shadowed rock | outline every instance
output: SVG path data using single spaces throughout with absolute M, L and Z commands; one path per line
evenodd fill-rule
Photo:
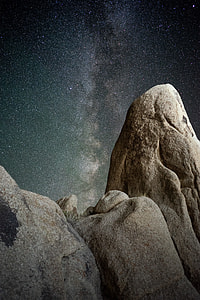
M 0 300 L 45 299 L 55 299 L 59 300 L 70 299 L 101 299 L 99 273 L 92 253 L 78 234 L 66 220 L 65 216 L 57 204 L 53 201 L 46 197 L 29 192 L 21 190 L 3 167 L 0 167 Z
M 5 244 L 8 247 L 13 245 L 16 238 L 17 232 L 17 230 L 19 226 L 19 224 L 17 220 L 16 215 L 10 208 L 1 196 L 0 197 L 0 237 L 1 239 Z
M 170 84 L 166 84 L 153 87 L 138 99 L 134 101 L 129 110 L 123 128 L 114 148 L 112 154 L 108 179 L 106 191 L 115 190 L 119 190 L 126 193 L 131 197 L 145 195 L 152 199 L 160 208 L 166 220 L 170 233 L 187 276 L 187 277 L 200 292 L 200 178 L 200 144 L 193 130 L 179 94 Z

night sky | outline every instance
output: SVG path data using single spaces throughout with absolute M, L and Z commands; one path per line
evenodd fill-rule
M 62 1 L 56 0 L 28 1 L 0 0 L 1 24 L 0 32 L 1 54 L 0 73 L 1 79 L 0 112 L 0 162 L 17 182 L 21 188 L 45 195 L 55 200 L 73 193 L 77 195 L 83 208 L 93 204 L 104 194 L 109 166 L 110 155 L 122 127 L 128 109 L 133 100 L 156 84 L 171 83 L 180 93 L 192 124 L 199 139 L 200 137 L 200 24 L 199 20 L 200 10 L 199 1 L 146 1 L 127 0 L 99 1 L 94 0 Z

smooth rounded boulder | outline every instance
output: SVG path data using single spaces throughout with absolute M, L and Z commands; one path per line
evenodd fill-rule
M 200 295 L 188 280 L 185 275 L 181 262 L 172 240 L 165 220 L 159 208 L 155 202 L 146 197 L 137 197 L 131 198 L 119 191 L 111 191 L 100 200 L 101 208 L 98 212 L 83 218 L 76 223 L 76 229 L 86 241 L 95 256 L 101 274 L 104 299 L 124 299 L 128 300 L 135 299 L 162 300 L 174 299 L 178 300 L 187 299 L 200 299 Z M 117 202 L 120 198 L 125 200 Z
M 100 288 L 100 279 L 98 270 L 93 256 L 90 250 L 82 239 L 67 221 L 58 204 L 46 197 L 26 191 L 21 190 L 3 167 L 0 167 L 0 299 L 3 300 L 35 300 L 46 299 L 51 300 L 90 299 L 102 299 Z

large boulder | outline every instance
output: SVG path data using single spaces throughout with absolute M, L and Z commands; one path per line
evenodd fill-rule
M 129 198 L 126 194 L 119 191 L 110 191 L 99 201 L 92 214 L 79 220 L 76 224 L 76 228 L 85 240 L 91 249 L 95 257 L 101 273 L 103 292 L 105 299 L 110 299 L 129 300 L 133 299 L 152 300 L 184 300 L 200 299 L 199 294 L 186 277 L 179 257 L 171 237 L 165 220 L 159 208 L 155 202 L 145 196 L 139 197 Z
M 173 86 L 169 84 L 156 86 L 149 90 L 139 98 L 133 102 L 128 111 L 126 119 L 120 135 L 113 150 L 111 160 L 109 173 L 106 191 L 117 189 L 126 193 L 131 197 L 144 195 L 152 199 L 160 208 L 168 225 L 169 231 L 183 265 L 185 273 L 194 286 L 200 291 L 200 178 L 200 144 L 191 125 L 180 96 Z
M 0 167 L 0 300 L 10 300 L 25 299 L 29 300 L 50 299 L 57 300 L 84 299 L 101 299 L 99 273 L 93 255 L 82 239 L 66 220 L 65 216 L 57 204 L 53 201 L 46 197 L 29 192 L 21 190 L 3 167 Z

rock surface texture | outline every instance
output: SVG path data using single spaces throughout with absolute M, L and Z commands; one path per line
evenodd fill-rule
M 15 300 L 22 299 L 31 300 L 46 299 L 50 300 L 91 299 L 101 299 L 99 273 L 93 255 L 82 239 L 66 220 L 65 216 L 57 204 L 48 198 L 29 192 L 21 190 L 3 167 L 0 167 L 0 300 Z
M 127 193 L 129 197 L 139 197 L 144 195 L 152 199 L 159 207 L 166 221 L 170 234 L 187 277 L 196 289 L 200 292 L 200 177 L 200 143 L 196 137 L 188 118 L 181 99 L 174 87 L 169 84 L 156 86 L 149 90 L 139 98 L 135 100 L 129 109 L 123 128 L 114 148 L 112 154 L 110 167 L 106 191 L 115 190 L 119 190 Z M 141 213 L 141 222 L 143 222 L 143 217 Z
M 82 300 L 102 299 L 101 292 L 104 300 L 130 300 L 134 299 L 149 300 L 200 300 L 200 144 L 192 128 L 178 92 L 168 84 L 154 87 L 132 103 L 127 115 L 126 120 L 112 154 L 106 193 L 94 207 L 89 207 L 81 216 L 76 213 L 77 200 L 74 196 L 60 199 L 57 204 L 48 198 L 29 192 L 21 190 L 5 170 L 0 166 L 0 300 L 45 300 Z M 67 222 L 61 208 L 70 219 L 74 228 Z M 88 247 L 79 235 L 85 239 Z
M 164 218 L 157 204 L 152 200 L 144 196 L 129 198 L 126 194 L 119 191 L 110 191 L 101 199 L 96 207 L 99 213 L 96 213 L 94 208 L 93 214 L 80 220 L 76 225 L 76 229 L 84 238 L 94 254 L 101 274 L 102 282 L 102 289 L 105 299 L 114 299 L 127 300 L 131 299 L 166 300 L 200 299 L 199 294 L 186 277 L 181 262 L 174 245 Z
M 78 217 L 77 207 L 78 201 L 77 196 L 72 194 L 68 197 L 64 197 L 56 201 L 56 202 L 60 207 L 66 216 L 70 216 L 70 215 L 75 217 L 76 216 Z

